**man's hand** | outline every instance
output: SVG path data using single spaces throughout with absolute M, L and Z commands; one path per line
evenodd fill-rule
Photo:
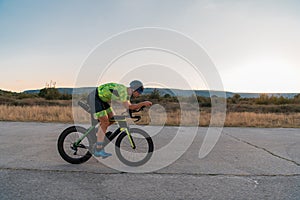
M 151 106 L 152 104 L 152 102 L 148 101 L 144 101 L 143 104 L 143 106 Z

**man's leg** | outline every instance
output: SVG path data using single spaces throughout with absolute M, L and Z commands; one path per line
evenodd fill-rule
M 105 111 L 107 115 L 103 116 L 98 118 L 99 120 L 100 125 L 97 134 L 97 142 L 103 142 L 105 137 L 106 131 L 107 133 L 107 128 L 112 124 L 115 122 L 110 122 L 110 118 L 112 118 L 114 114 L 113 113 L 112 109 L 110 108 L 109 108 L 106 110 Z
M 109 119 L 112 115 L 112 110 L 109 104 L 106 102 L 101 101 L 101 99 L 96 96 L 95 101 L 95 112 L 96 110 L 95 116 L 99 121 L 99 126 L 97 134 L 97 142 L 95 152 L 94 150 L 94 155 L 98 157 L 101 157 L 105 158 L 112 155 L 110 153 L 106 153 L 104 150 L 103 141 L 104 143 L 105 134 L 109 125 L 111 124 L 109 120 Z
M 103 116 L 98 118 L 99 120 L 100 125 L 98 129 L 97 136 L 97 140 L 98 144 L 99 144 L 104 141 L 105 134 L 107 129 L 110 124 L 109 120 L 109 116 L 105 115 L 107 116 Z M 102 146 L 101 145 L 97 145 L 97 148 L 102 148 Z
M 98 117 L 100 125 L 98 129 L 97 136 L 97 140 L 96 147 L 94 153 L 95 156 L 98 157 L 106 158 L 112 155 L 113 154 L 107 153 L 105 152 L 104 147 L 104 139 L 106 131 L 110 123 L 108 117 L 109 116 Z
M 96 113 L 95 116 L 97 116 L 97 117 L 99 121 L 100 125 L 98 129 L 97 136 L 97 140 L 96 147 L 94 151 L 94 155 L 97 157 L 100 157 L 105 158 L 110 156 L 113 154 L 107 153 L 106 152 L 105 153 L 103 144 L 105 135 L 107 129 L 110 124 L 109 117 L 105 109 L 101 111 Z

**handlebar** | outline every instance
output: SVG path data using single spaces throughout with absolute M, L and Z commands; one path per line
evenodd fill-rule
M 142 106 L 142 107 L 136 110 L 130 110 L 129 108 L 128 112 L 130 116 L 131 118 L 132 116 L 132 114 L 138 112 L 142 111 L 145 107 L 146 106 Z
M 131 114 L 142 111 L 145 107 L 146 106 L 142 106 L 142 107 L 136 110 L 131 110 L 129 109 L 128 111 L 130 118 L 137 119 L 133 122 L 136 122 L 140 120 L 141 120 L 141 116 L 134 116 Z

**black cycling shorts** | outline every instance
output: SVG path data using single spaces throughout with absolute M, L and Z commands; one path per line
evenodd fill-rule
M 91 108 L 91 112 L 94 116 L 94 117 L 98 119 L 99 117 L 108 116 L 108 113 L 114 112 L 113 111 L 109 103 L 101 100 L 98 94 L 98 92 L 97 88 L 91 92 L 88 96 L 88 102 Z

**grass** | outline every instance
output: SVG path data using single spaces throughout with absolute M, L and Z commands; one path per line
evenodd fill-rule
M 29 121 L 50 122 L 71 122 L 72 120 L 72 113 L 70 107 L 54 106 L 14 106 L 0 105 L 0 120 L 5 121 L 22 121 L 26 122 Z
M 0 105 L 0 121 L 20 121 L 27 122 L 31 121 L 44 122 L 52 122 L 73 123 L 73 118 L 72 107 L 68 106 L 16 106 Z M 244 112 L 228 112 L 226 115 L 225 126 L 230 127 L 291 127 L 300 128 L 300 113 L 266 113 Z M 190 110 L 179 112 L 181 111 L 173 109 L 166 112 L 150 112 L 150 115 L 145 112 L 143 114 L 143 120 L 139 123 L 145 124 L 149 123 L 153 125 L 194 125 L 197 123 L 201 126 L 208 126 L 210 122 L 211 113 L 205 111 L 201 111 L 200 118 L 197 118 L 197 113 Z M 89 115 L 80 108 L 75 108 L 75 114 L 76 121 L 85 122 L 89 122 Z
M 226 114 L 225 126 L 228 127 L 269 127 L 267 128 L 276 127 L 282 127 L 286 128 L 288 127 L 299 128 L 300 126 L 300 113 L 264 113 L 244 112 L 230 112 Z

